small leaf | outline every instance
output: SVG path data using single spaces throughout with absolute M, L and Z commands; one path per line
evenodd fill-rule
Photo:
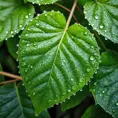
M 103 35 L 107 39 L 109 39 L 115 43 L 118 43 L 118 0 L 90 0 L 91 1 L 87 1 L 84 7 L 85 18 L 89 21 L 90 25 L 99 33 Z
M 85 86 L 85 87 L 76 93 L 76 94 L 65 100 L 66 101 L 62 103 L 62 110 L 64 111 L 74 107 L 78 105 L 86 98 L 89 93 L 88 87 Z
M 4 81 L 4 76 L 0 75 L 0 82 Z M 2 67 L 0 63 L 0 71 L 2 71 Z
M 19 56 L 20 68 L 20 72 L 23 78 L 24 83 L 29 93 L 35 108 L 37 114 L 41 112 L 43 110 L 50 107 L 55 104 L 61 102 L 72 95 L 79 90 L 89 81 L 93 74 L 97 69 L 99 65 L 100 57 L 99 53 L 98 46 L 93 36 L 87 29 L 82 26 L 78 24 L 75 24 L 71 26 L 67 31 L 66 28 L 66 21 L 64 17 L 61 13 L 57 12 L 47 12 L 35 18 L 26 28 L 22 34 L 21 37 L 19 48 Z
M 104 63 L 102 63 L 99 70 L 97 74 L 94 78 L 95 78 L 91 86 L 90 85 L 90 90 L 91 90 L 94 96 L 96 103 L 97 104 L 98 104 L 107 112 L 113 116 L 113 117 L 118 118 L 118 62 L 117 64 L 113 63 L 111 66 L 111 61 L 109 66 L 109 63 L 107 60 L 108 64 L 107 66 L 105 62 L 105 66 Z M 109 52 L 102 54 L 102 58 L 104 61 L 104 57 L 107 58 L 105 57 L 109 54 L 107 53 Z M 114 59 L 115 60 L 114 54 L 112 54 Z M 111 56 L 111 52 L 109 55 Z M 107 54 L 106 56 L 105 54 L 106 54 Z M 116 57 L 116 54 L 115 55 Z
M 84 118 L 113 118 L 108 114 L 99 106 L 97 105 L 91 105 L 85 112 L 83 116 L 81 117 Z
M 8 38 L 10 39 L 6 41 L 7 47 L 10 54 L 16 59 L 17 59 L 17 56 L 18 44 L 19 41 L 18 36 L 16 36 L 12 38 Z
M 16 84 L 7 84 L 3 86 L 0 86 L 0 118 L 50 118 L 50 117 L 47 111 L 42 112 L 39 116 L 36 117 L 35 114 L 34 109 L 31 102 L 30 98 L 28 96 L 24 87 L 20 85 L 17 86 Z
M 33 3 L 34 4 L 35 3 L 40 5 L 44 5 L 43 4 L 45 5 L 48 4 L 52 4 L 60 0 L 26 0 Z
M 24 29 L 24 28 L 32 18 L 34 15 L 34 9 L 32 5 L 28 3 L 26 4 L 23 3 L 23 0 L 0 0 L 0 42 L 6 39 L 6 40 L 11 37 L 12 37 L 16 34 L 22 29 Z

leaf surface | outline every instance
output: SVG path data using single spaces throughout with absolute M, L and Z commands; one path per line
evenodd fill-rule
M 99 70 L 97 74 L 94 78 L 95 78 L 93 82 L 90 87 L 90 89 L 92 92 L 94 96 L 96 103 L 97 104 L 98 104 L 107 112 L 113 116 L 113 117 L 118 118 L 118 62 L 111 64 L 110 59 L 106 66 L 106 63 L 102 63 Z M 106 54 L 108 55 L 108 53 L 108 52 L 104 54 L 102 54 L 102 58 L 105 62 Z M 112 60 L 114 59 L 114 63 L 115 62 L 116 58 L 116 53 L 115 55 L 113 54 L 115 56 L 112 56 L 113 59 Z M 110 57 L 111 55 L 111 53 L 109 53 Z M 117 59 L 118 61 L 118 56 Z
M 34 9 L 32 5 L 28 3 L 26 4 L 23 3 L 23 0 L 0 0 L 0 42 L 6 39 L 6 40 L 11 37 L 12 37 L 16 34 L 22 29 L 24 29 L 24 28 L 32 18 L 34 15 Z
M 52 4 L 60 0 L 26 0 L 33 3 L 34 4 L 35 3 L 41 5 Z
M 65 99 L 72 95 L 79 90 L 89 81 L 93 74 L 95 72 L 99 65 L 100 57 L 99 53 L 98 46 L 93 36 L 87 29 L 82 26 L 78 24 L 73 24 L 75 25 L 70 26 L 68 30 L 65 29 L 66 25 L 66 21 L 64 17 L 61 13 L 55 12 L 47 12 L 35 18 L 26 28 L 22 34 L 19 47 L 19 53 L 20 71 L 23 78 L 24 83 L 29 93 L 35 108 L 37 114 L 41 112 L 43 110 L 50 107 L 56 103 L 60 103 L 61 102 Z
M 0 75 L 0 82 L 4 81 L 4 76 Z M 2 65 L 0 63 L 0 71 L 2 71 Z
M 84 118 L 113 118 L 108 114 L 99 106 L 97 105 L 91 105 L 85 112 L 83 116 L 81 117 Z
M 16 86 L 16 84 L 7 84 L 3 86 L 0 86 L 0 118 L 50 118 L 50 117 L 47 111 L 42 112 L 39 116 L 36 117 L 35 114 L 34 109 L 31 102 L 30 98 L 28 96 L 24 87 L 20 85 Z
M 18 45 L 19 40 L 18 36 L 13 36 L 15 37 L 8 38 L 10 39 L 6 41 L 7 46 L 8 50 L 8 51 L 11 55 L 12 56 L 16 59 L 17 59 L 17 55 Z
M 105 37 L 107 38 L 105 39 L 109 39 L 115 43 L 118 43 L 118 0 L 90 0 L 91 1 L 87 1 L 84 7 L 85 18 L 89 21 L 90 24 L 97 32 Z
M 76 93 L 76 94 L 65 100 L 65 102 L 63 102 L 61 106 L 62 106 L 62 110 L 64 111 L 74 107 L 78 105 L 86 98 L 89 93 L 88 87 L 86 86 L 81 90 Z

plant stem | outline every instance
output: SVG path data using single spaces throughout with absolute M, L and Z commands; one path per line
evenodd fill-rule
M 56 5 L 64 9 L 70 13 L 71 11 L 71 10 L 62 5 L 58 3 L 55 3 Z M 79 23 L 75 15 L 73 13 L 73 17 L 76 22 Z
M 0 85 L 12 83 L 20 80 L 10 80 L 8 81 L 0 82 Z
M 81 13 L 83 16 L 83 13 L 77 4 L 76 7 L 80 14 Z
M 14 81 L 18 81 L 23 79 L 19 76 L 12 74 L 6 72 L 0 71 L 0 75 L 2 75 L 12 78 L 17 79 Z
M 75 7 L 76 9 L 77 1 L 78 0 L 74 0 L 74 4 L 73 5 L 69 16 L 67 22 L 66 26 L 65 31 L 67 30 L 71 21 L 72 17 L 74 13 Z
M 103 50 L 106 51 L 108 50 L 103 42 L 100 37 L 97 33 L 98 32 L 94 32 L 95 35 L 99 41 L 101 45 Z

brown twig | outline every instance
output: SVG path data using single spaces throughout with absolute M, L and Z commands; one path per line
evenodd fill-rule
M 64 9 L 70 13 L 71 11 L 71 10 L 62 5 L 58 3 L 55 3 L 56 5 Z M 79 23 L 75 15 L 74 14 L 72 15 L 74 19 L 77 23 Z
M 79 13 L 83 14 L 83 13 L 77 4 L 76 7 L 79 12 Z
M 0 75 L 2 75 L 12 78 L 16 79 L 18 81 L 23 79 L 19 76 L 12 74 L 6 72 L 0 71 Z
M 69 16 L 67 22 L 65 30 L 67 30 L 71 21 L 73 15 L 77 4 L 77 0 L 74 0 L 74 4 L 73 5 Z
M 11 83 L 18 81 L 20 80 L 10 80 L 8 81 L 0 82 L 0 85 Z

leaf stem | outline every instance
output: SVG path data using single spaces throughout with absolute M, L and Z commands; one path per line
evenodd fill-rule
M 101 45 L 103 50 L 106 51 L 108 50 L 103 42 L 100 37 L 97 33 L 98 32 L 94 32 L 95 35 L 99 41 Z
M 2 75 L 12 78 L 17 79 L 14 81 L 18 81 L 23 79 L 19 76 L 12 74 L 6 72 L 0 71 L 0 75 Z
M 74 4 L 73 5 L 69 16 L 67 22 L 66 26 L 65 31 L 67 30 L 71 21 L 72 17 L 74 13 L 75 7 L 76 9 L 77 1 L 78 0 L 74 0 Z
M 58 3 L 55 3 L 56 5 L 64 9 L 70 13 L 71 11 L 71 10 L 64 6 Z M 73 13 L 73 17 L 76 22 L 79 23 L 75 15 Z
M 83 16 L 83 13 L 77 4 L 76 7 L 79 13 L 81 13 Z
M 0 85 L 12 83 L 20 80 L 10 80 L 8 81 L 0 82 Z

